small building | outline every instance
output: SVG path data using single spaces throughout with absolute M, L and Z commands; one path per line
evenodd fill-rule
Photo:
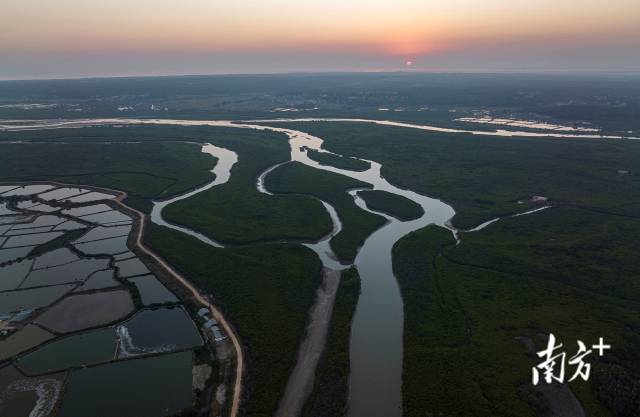
M 211 328 L 216 325 L 217 325 L 217 321 L 213 318 L 208 320 L 204 323 L 204 327 L 207 329 Z
M 226 339 L 226 336 L 224 336 L 218 326 L 212 326 L 211 329 L 213 336 L 215 342 L 219 342 Z
M 202 307 L 204 308 L 199 309 L 197 313 L 199 317 L 204 317 L 209 314 L 209 309 Z

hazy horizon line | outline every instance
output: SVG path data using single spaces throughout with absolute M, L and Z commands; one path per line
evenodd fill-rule
M 272 71 L 246 72 L 242 71 L 234 72 L 181 73 L 143 74 L 113 74 L 60 77 L 6 78 L 0 76 L 0 82 L 23 81 L 61 81 L 115 79 L 148 78 L 208 77 L 241 76 L 274 76 L 297 75 L 339 75 L 362 74 L 447 74 L 520 75 L 615 75 L 640 76 L 640 70 L 622 69 L 618 70 L 588 69 L 484 69 L 426 68 L 424 69 L 401 69 L 393 70 L 389 69 L 373 70 L 340 70 L 294 71 Z

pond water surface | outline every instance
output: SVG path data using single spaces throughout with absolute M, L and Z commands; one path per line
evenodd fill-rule
M 203 342 L 197 329 L 185 311 L 180 307 L 140 310 L 130 319 L 116 328 L 120 341 L 118 357 L 129 357 L 152 353 L 172 351 L 200 346 Z
M 111 363 L 73 371 L 58 417 L 99 416 L 140 417 L 159 417 L 172 415 L 191 406 L 192 400 L 192 355 L 190 351 L 152 357 Z
M 64 370 L 64 369 L 108 361 L 114 359 L 116 344 L 116 335 L 113 328 L 106 328 L 57 339 L 48 343 L 37 350 L 21 357 L 17 362 L 17 366 L 26 373 L 32 375 Z

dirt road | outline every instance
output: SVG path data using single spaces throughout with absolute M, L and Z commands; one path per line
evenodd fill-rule
M 193 296 L 197 300 L 202 304 L 210 309 L 212 317 L 216 319 L 223 328 L 231 341 L 236 354 L 236 366 L 234 388 L 232 402 L 229 417 L 237 417 L 239 408 L 242 391 L 242 378 L 244 367 L 244 358 L 242 349 L 237 335 L 234 330 L 218 308 L 211 304 L 208 298 L 203 294 L 189 281 L 175 270 L 161 258 L 145 246 L 142 241 L 145 223 L 145 214 L 128 206 L 121 201 L 126 197 L 126 193 L 120 192 L 119 197 L 114 201 L 129 211 L 136 213 L 139 219 L 139 223 L 138 232 L 136 236 L 136 246 L 143 252 L 152 258 L 170 274 L 174 278 L 182 284 Z

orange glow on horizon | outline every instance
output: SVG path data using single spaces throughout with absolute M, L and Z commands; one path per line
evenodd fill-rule
M 0 38 L 0 53 L 10 51 L 59 52 L 239 52 L 320 52 L 353 53 L 403 57 L 416 57 L 466 49 L 471 51 L 477 45 L 495 46 L 563 41 L 570 41 L 578 45 L 600 40 L 611 42 L 633 40 L 640 43 L 640 3 L 636 0 L 618 0 L 604 8 L 599 0 L 590 0 L 558 2 L 553 0 L 505 3 L 497 0 L 488 0 L 480 5 L 472 0 L 460 0 L 447 4 L 425 0 L 354 0 L 347 2 L 332 0 L 301 2 L 290 0 L 265 0 L 248 6 L 242 2 L 223 3 L 204 0 L 183 0 L 179 7 L 169 0 L 137 0 L 136 6 L 145 13 L 134 13 L 125 0 L 65 0 L 61 3 L 44 0 L 6 0 L 0 20 L 4 35 Z

